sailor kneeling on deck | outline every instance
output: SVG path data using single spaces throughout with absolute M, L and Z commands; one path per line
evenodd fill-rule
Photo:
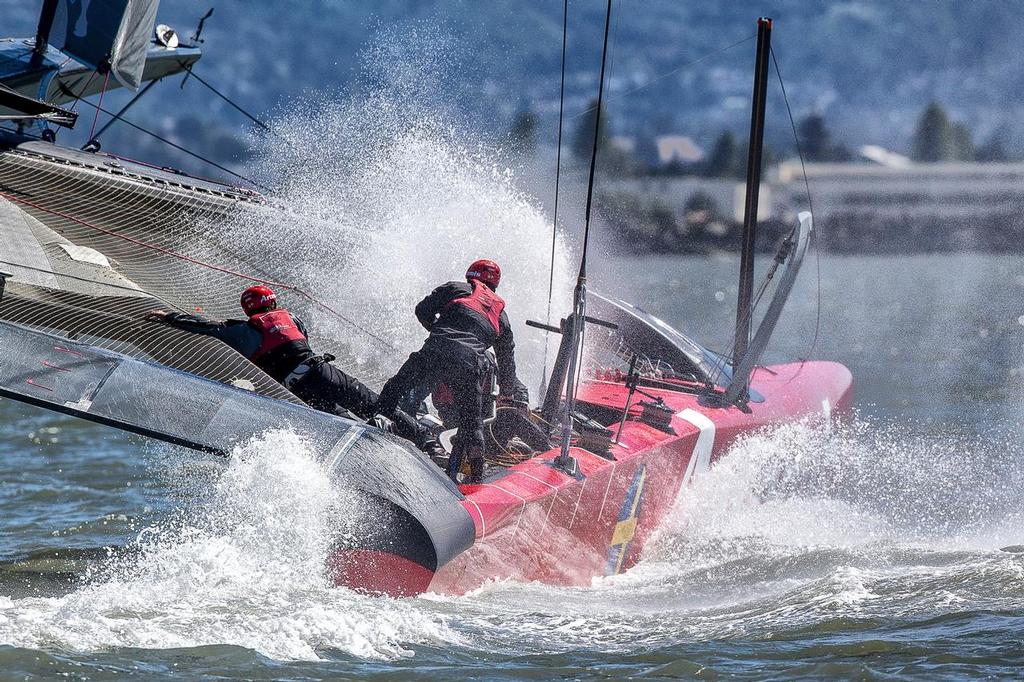
M 429 454 L 439 455 L 440 446 L 434 437 L 411 416 L 397 409 L 390 418 L 394 424 L 385 424 L 379 419 L 378 396 L 361 382 L 333 365 L 333 355 L 315 355 L 309 344 L 306 328 L 298 317 L 278 307 L 275 293 L 267 286 L 251 286 L 241 294 L 241 306 L 248 319 L 216 321 L 196 315 L 154 310 L 147 314 L 148 319 L 165 323 L 191 332 L 216 337 L 242 354 L 311 407 L 325 412 L 346 416 L 349 412 L 380 427 L 392 428 L 396 434 L 411 441 Z
M 494 347 L 498 369 L 498 381 L 502 398 L 524 405 L 528 404 L 528 391 L 516 376 L 513 334 L 504 310 L 505 304 L 495 291 L 500 281 L 500 268 L 491 260 L 478 260 L 468 268 L 465 282 L 452 281 L 439 286 L 415 307 L 417 321 L 431 333 L 420 350 L 412 353 L 397 373 L 383 387 L 376 407 L 387 418 L 393 414 L 402 399 L 419 387 L 435 387 L 444 383 L 452 394 L 458 430 L 453 439 L 447 470 L 449 476 L 455 481 L 464 459 L 468 458 L 470 466 L 469 482 L 478 482 L 482 479 L 484 464 L 484 445 L 481 377 L 488 367 L 487 349 Z

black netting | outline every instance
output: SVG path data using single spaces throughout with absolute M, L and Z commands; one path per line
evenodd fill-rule
M 192 334 L 169 326 L 143 320 L 144 313 L 153 307 L 154 301 L 147 297 L 97 297 L 8 282 L 0 307 L 0 319 L 63 335 L 71 339 L 139 358 L 151 360 L 167 366 L 226 383 L 248 388 L 271 397 L 299 402 L 292 394 L 237 352 L 214 338 Z
M 220 229 L 244 211 L 266 210 L 257 194 L 149 170 L 102 155 L 92 155 L 35 144 L 0 152 L 0 202 L 4 203 L 0 234 L 0 270 L 15 272 L 0 308 L 0 318 L 66 335 L 79 340 L 217 380 L 250 382 L 259 393 L 291 399 L 289 393 L 240 355 L 218 341 L 143 320 L 145 312 L 158 306 L 220 318 L 239 317 L 238 296 L 242 289 L 258 280 L 284 287 L 289 306 L 315 327 L 316 314 L 324 314 L 324 307 L 298 290 L 281 283 L 283 276 L 255 267 L 218 240 Z M 352 362 L 344 347 L 320 337 L 313 338 L 317 350 L 333 352 L 343 367 Z M 72 250 L 84 246 L 99 253 L 83 257 Z M 106 257 L 103 265 L 81 261 Z

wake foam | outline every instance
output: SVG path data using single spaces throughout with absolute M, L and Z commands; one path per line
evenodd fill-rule
M 457 599 L 437 595 L 401 600 L 365 596 L 331 586 L 323 574 L 326 553 L 348 518 L 344 493 L 336 491 L 299 436 L 279 431 L 240 447 L 217 479 L 197 482 L 185 511 L 139 534 L 137 550 L 98 570 L 86 586 L 62 598 L 0 599 L 0 641 L 13 646 L 90 651 L 121 647 L 186 648 L 218 644 L 238 645 L 279 660 L 308 660 L 340 654 L 372 659 L 395 659 L 433 648 L 506 655 L 511 645 L 520 655 L 590 651 L 634 653 L 638 642 L 649 648 L 689 641 L 786 637 L 791 633 L 846 631 L 856 622 L 910 622 L 957 613 L 1023 604 L 1024 554 L 1000 551 L 1001 546 L 1022 544 L 1021 494 L 1024 470 L 1017 444 L 973 437 L 915 433 L 904 427 L 857 422 L 830 432 L 807 425 L 790 425 L 744 438 L 680 497 L 636 568 L 583 589 L 496 581 Z
M 460 600 L 457 628 L 479 633 L 473 642 L 498 653 L 510 641 L 529 653 L 600 651 L 634 654 L 639 642 L 647 649 L 690 641 L 790 638 L 806 633 L 842 633 L 862 622 L 913 622 L 976 610 L 1013 608 L 1024 603 L 1024 555 L 999 550 L 1006 545 L 1023 544 L 1024 459 L 1016 442 L 916 430 L 911 426 L 857 421 L 830 431 L 807 424 L 792 424 L 741 439 L 706 473 L 680 494 L 676 505 L 646 549 L 641 563 L 623 574 L 595 580 L 590 588 L 562 588 L 538 584 L 493 583 Z
M 334 488 L 302 439 L 294 433 L 278 430 L 238 448 L 217 483 L 200 504 L 138 534 L 134 551 L 100 568 L 85 587 L 61 598 L 32 598 L 13 600 L 0 597 L 0 642 L 14 646 L 94 651 L 119 647 L 170 648 L 225 644 L 242 646 L 276 659 L 317 659 L 322 651 L 336 651 L 366 658 L 393 658 L 408 655 L 407 643 L 457 641 L 442 619 L 417 609 L 408 602 L 363 596 L 331 585 L 324 574 L 325 558 L 338 533 L 344 531 L 345 495 Z
M 780 545 L 854 547 L 876 543 L 986 549 L 1021 541 L 1019 521 L 1024 500 L 1024 455 L 1016 439 L 988 439 L 974 435 L 916 431 L 912 425 L 884 424 L 858 420 L 832 430 L 798 422 L 740 439 L 712 470 L 680 495 L 671 523 L 663 529 L 662 537 L 688 540 L 749 538 Z

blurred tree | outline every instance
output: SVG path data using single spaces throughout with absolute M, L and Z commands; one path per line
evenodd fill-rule
M 597 124 L 597 100 L 592 100 L 580 119 L 572 140 L 572 153 L 579 161 L 590 162 L 594 141 L 595 128 Z M 610 138 L 608 131 L 610 127 L 606 110 L 601 111 L 599 137 L 599 149 L 608 149 Z
M 745 161 L 738 165 L 736 160 L 742 156 L 742 152 L 738 147 L 733 131 L 726 130 L 720 134 L 706 160 L 704 167 L 704 175 L 712 177 L 736 177 L 738 172 L 742 174 Z
M 846 147 L 833 141 L 822 114 L 814 113 L 803 118 L 798 125 L 798 136 L 805 160 L 819 162 L 839 162 L 851 160 L 852 155 Z
M 929 103 L 919 118 L 913 139 L 911 156 L 913 160 L 920 162 L 935 162 L 947 160 L 952 157 L 952 142 L 951 125 L 947 114 L 941 105 L 934 101 Z
M 517 152 L 523 154 L 531 154 L 536 150 L 537 140 L 537 129 L 538 125 L 537 116 L 528 108 L 524 107 L 514 118 L 510 129 L 509 136 L 513 149 Z
M 966 161 L 974 160 L 976 155 L 970 131 L 964 123 L 951 121 L 944 108 L 938 103 L 934 101 L 927 105 L 918 121 L 914 135 L 911 155 L 914 160 L 919 162 Z
M 686 230 L 681 228 L 671 207 L 656 198 L 650 205 L 647 211 L 647 219 L 650 223 L 656 236 L 656 241 L 666 248 L 677 250 L 680 246 L 679 241 L 684 235 Z
M 732 132 L 727 130 L 719 136 L 706 160 L 699 169 L 699 174 L 710 177 L 745 179 L 749 142 L 745 139 L 740 144 Z M 765 144 L 762 150 L 762 167 L 767 168 L 777 163 L 778 157 L 773 148 Z
M 812 114 L 803 118 L 798 125 L 798 137 L 804 152 L 805 159 L 809 161 L 830 161 L 830 153 L 832 146 L 831 136 L 825 124 L 824 117 L 819 114 Z
M 660 166 L 659 170 L 662 174 L 670 176 L 680 176 L 686 174 L 686 166 L 677 158 L 672 158 L 669 162 Z
M 662 165 L 660 159 L 654 135 L 647 132 L 643 132 L 637 136 L 636 148 L 634 153 L 637 163 L 648 173 L 655 173 L 659 171 Z
M 966 161 L 971 161 L 975 160 L 976 154 L 970 131 L 964 123 L 953 123 L 950 130 L 952 148 L 953 160 Z
M 910 156 L 913 160 L 925 163 L 934 163 L 940 161 L 974 161 L 977 156 L 971 136 L 971 132 L 966 123 L 949 121 L 949 116 L 938 101 L 931 101 L 918 120 L 918 126 L 913 134 L 913 146 Z
M 698 190 L 689 196 L 684 205 L 684 213 L 687 223 L 692 224 L 705 224 L 718 219 L 720 215 L 720 210 L 718 204 L 711 195 L 706 192 Z
M 994 132 L 984 144 L 977 148 L 976 155 L 976 160 L 987 162 L 1002 162 L 1010 160 L 1010 156 L 1007 150 L 1007 132 L 1005 128 L 1001 127 Z
M 598 153 L 598 171 L 611 176 L 624 177 L 632 177 L 645 174 L 647 170 L 646 166 L 638 161 L 634 153 L 630 149 L 614 144 L 610 141 L 606 144 L 602 143 Z

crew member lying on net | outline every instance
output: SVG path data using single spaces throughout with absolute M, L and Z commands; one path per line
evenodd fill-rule
M 364 384 L 333 365 L 333 355 L 315 355 L 309 344 L 305 326 L 298 317 L 278 307 L 275 293 L 267 286 L 252 286 L 243 292 L 239 303 L 249 319 L 216 321 L 199 316 L 160 310 L 149 311 L 147 318 L 195 333 L 213 336 L 235 349 L 311 407 L 329 413 L 347 416 L 349 412 L 380 428 L 393 429 L 396 434 L 411 441 L 429 454 L 443 455 L 436 439 L 412 417 L 399 409 L 394 413 L 393 424 L 377 416 L 378 396 Z

